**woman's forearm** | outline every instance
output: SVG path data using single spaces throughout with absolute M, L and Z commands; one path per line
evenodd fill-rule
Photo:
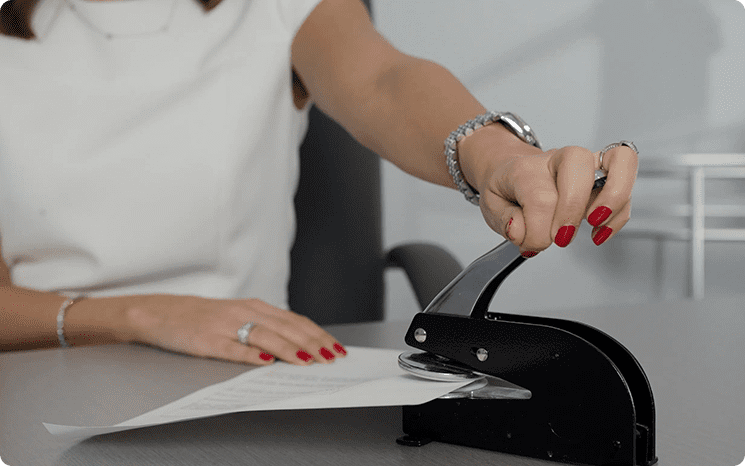
M 10 285 L 0 287 L 0 350 L 47 348 L 59 346 L 57 335 L 57 315 L 66 297 L 58 294 L 27 289 Z M 126 332 L 123 323 L 123 308 L 116 298 L 83 300 L 76 303 L 67 310 L 64 321 L 64 332 L 67 342 L 73 345 L 100 344 L 126 340 Z
M 448 171 L 443 153 L 443 141 L 453 130 L 486 110 L 458 79 L 442 66 L 431 62 L 402 54 L 399 62 L 381 75 L 369 103 L 370 114 L 365 123 L 370 129 L 367 137 L 371 140 L 363 142 L 405 171 L 420 178 L 445 186 L 453 187 L 454 183 Z M 478 163 L 487 161 L 468 157 L 470 149 L 486 145 L 496 154 L 502 152 L 513 155 L 532 154 L 540 151 L 522 141 L 501 125 L 495 125 L 478 131 L 458 145 L 459 157 L 466 178 L 473 186 L 477 185 L 481 173 L 488 171 Z

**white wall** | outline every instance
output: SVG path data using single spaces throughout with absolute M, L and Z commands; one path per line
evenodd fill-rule
M 395 46 L 407 53 L 434 60 L 448 67 L 489 109 L 514 111 L 531 124 L 545 148 L 580 144 L 595 150 L 620 139 L 634 140 L 640 148 L 642 159 L 684 152 L 745 152 L 745 8 L 734 0 L 575 0 L 567 3 L 550 0 L 511 1 L 477 0 L 372 0 L 375 25 Z M 501 311 L 549 313 L 556 309 L 686 296 L 687 259 L 684 244 L 618 237 L 597 248 L 591 241 L 587 224 L 566 251 L 554 246 L 517 269 L 491 306 Z M 449 248 L 465 265 L 503 240 L 485 225 L 478 212 L 456 192 L 413 179 L 386 163 L 384 167 L 384 243 L 389 246 L 408 241 L 431 241 Z M 707 294 L 741 293 L 745 244 L 707 244 Z M 408 319 L 417 307 L 402 273 L 394 272 L 387 275 L 387 320 Z M 661 201 L 660 189 L 640 183 L 634 193 L 635 208 Z M 736 202 L 745 202 L 744 182 L 720 188 Z M 682 197 L 683 190 L 665 188 L 667 197 Z

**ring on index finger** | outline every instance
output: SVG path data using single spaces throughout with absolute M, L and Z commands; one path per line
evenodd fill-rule
M 603 167 L 603 158 L 606 152 L 614 148 L 622 146 L 626 146 L 632 149 L 638 157 L 638 151 L 634 143 L 630 141 L 623 140 L 616 143 L 609 144 L 600 151 L 599 156 L 599 170 L 595 170 L 595 181 L 592 189 L 599 189 L 603 187 L 607 179 L 608 169 Z
M 599 156 L 599 164 L 600 170 L 606 170 L 608 169 L 603 167 L 603 158 L 606 152 L 612 149 L 617 147 L 624 146 L 631 148 L 637 155 L 639 154 L 638 150 L 633 142 L 624 140 L 618 142 L 610 144 L 605 147 L 600 151 Z
M 237 334 L 239 342 L 247 346 L 250 332 L 257 324 L 254 322 L 248 322 L 242 326 L 237 330 Z

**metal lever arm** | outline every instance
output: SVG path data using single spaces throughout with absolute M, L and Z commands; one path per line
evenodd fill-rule
M 526 260 L 520 255 L 519 248 L 510 242 L 505 241 L 473 262 L 467 267 L 436 296 L 424 311 L 424 313 L 435 314 L 439 313 L 444 314 L 467 316 L 474 318 L 483 318 L 494 295 L 505 278 L 514 270 Z

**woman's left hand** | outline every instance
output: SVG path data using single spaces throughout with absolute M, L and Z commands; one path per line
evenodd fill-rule
M 608 150 L 604 155 L 602 169 L 607 170 L 607 181 L 601 190 L 593 190 L 595 170 L 600 169 L 599 153 L 573 146 L 543 152 L 520 141 L 497 150 L 488 148 L 483 144 L 473 144 L 462 153 L 472 162 L 465 177 L 480 194 L 480 208 L 487 223 L 492 229 L 519 247 L 523 257 L 531 257 L 547 248 L 553 243 L 565 248 L 573 240 L 582 220 L 586 219 L 593 227 L 592 238 L 596 245 L 602 244 L 619 231 L 629 219 L 631 210 L 631 194 L 638 168 L 638 155 L 630 147 L 622 146 Z M 466 138 L 460 144 L 471 138 Z

